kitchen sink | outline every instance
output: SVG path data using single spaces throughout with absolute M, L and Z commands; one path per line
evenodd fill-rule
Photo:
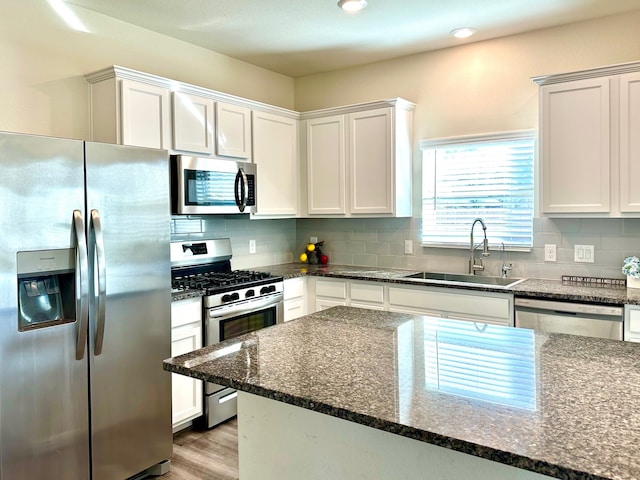
M 523 281 L 525 279 L 513 278 L 508 278 L 466 274 L 445 273 L 437 272 L 419 272 L 419 273 L 408 275 L 404 277 L 408 279 L 429 280 L 439 282 L 450 282 L 467 283 L 479 285 L 510 287 Z

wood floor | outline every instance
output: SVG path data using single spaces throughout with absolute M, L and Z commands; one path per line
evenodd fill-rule
M 153 477 L 159 480 L 238 480 L 237 422 L 236 417 L 210 430 L 188 429 L 174 434 L 173 449 L 173 454 L 171 458 L 171 468 L 170 472 L 160 477 Z

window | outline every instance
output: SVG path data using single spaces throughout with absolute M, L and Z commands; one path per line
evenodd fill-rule
M 519 131 L 500 134 L 455 138 L 421 142 L 420 146 L 423 152 L 422 215 L 422 245 L 429 246 L 468 247 L 471 226 L 475 218 L 481 218 L 487 227 L 487 236 L 490 244 L 496 249 L 502 243 L 510 250 L 530 250 L 532 246 L 532 226 L 534 199 L 533 172 L 535 141 L 533 131 Z

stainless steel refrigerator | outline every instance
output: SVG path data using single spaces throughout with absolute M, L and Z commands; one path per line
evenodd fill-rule
M 170 356 L 170 216 L 168 159 L 165 151 L 9 133 L 0 134 L 0 480 L 64 479 L 69 480 L 123 480 L 149 468 L 156 472 L 166 470 L 172 449 L 170 376 L 162 370 L 162 360 Z

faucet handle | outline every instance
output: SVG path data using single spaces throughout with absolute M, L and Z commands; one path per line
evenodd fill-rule
M 507 264 L 503 262 L 502 267 L 502 277 L 505 278 L 506 278 L 509 271 L 512 270 L 513 267 L 511 263 L 507 265 Z

